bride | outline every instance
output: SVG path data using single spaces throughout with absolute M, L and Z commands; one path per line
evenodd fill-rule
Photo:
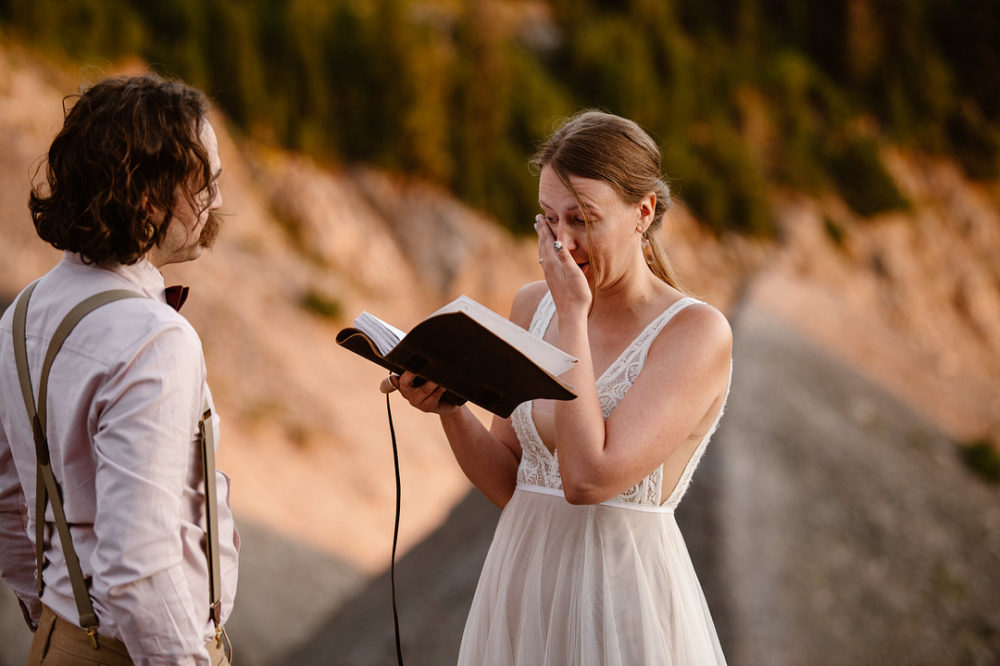
M 457 461 L 472 483 L 502 510 L 465 627 L 458 663 L 473 665 L 703 665 L 725 663 L 710 614 L 673 513 L 722 414 L 730 383 L 732 338 L 728 322 L 718 310 L 683 293 L 656 236 L 671 201 L 660 171 L 660 149 L 635 122 L 603 112 L 587 111 L 572 117 L 544 143 L 532 161 L 539 173 L 538 253 L 545 280 L 523 286 L 514 298 L 510 319 L 580 360 L 559 378 L 579 393 L 574 401 L 526 401 L 507 419 L 495 417 L 489 430 L 468 409 L 441 402 L 442 388 L 408 373 L 386 379 L 382 390 L 397 389 L 415 408 L 438 415 Z

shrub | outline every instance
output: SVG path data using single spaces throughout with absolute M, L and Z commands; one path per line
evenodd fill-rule
M 1000 483 L 1000 453 L 995 445 L 987 438 L 976 440 L 961 447 L 960 451 L 962 459 L 969 469 L 982 478 L 992 483 Z
M 340 302 L 334 299 L 328 297 L 314 289 L 310 289 L 301 297 L 301 304 L 305 309 L 326 319 L 336 320 L 341 317 L 343 308 Z
M 830 159 L 830 170 L 838 190 L 850 208 L 860 215 L 867 217 L 892 210 L 905 209 L 907 204 L 889 173 L 885 169 L 881 159 L 877 142 L 873 139 L 864 138 L 851 141 L 841 148 L 834 149 Z

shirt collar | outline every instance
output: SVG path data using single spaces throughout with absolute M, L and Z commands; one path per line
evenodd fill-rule
M 80 255 L 66 250 L 62 261 L 72 265 L 90 269 L 107 271 L 128 283 L 132 288 L 142 293 L 146 296 L 165 303 L 164 288 L 165 288 L 164 279 L 160 271 L 144 257 L 132 265 L 117 264 L 99 265 L 85 263 Z

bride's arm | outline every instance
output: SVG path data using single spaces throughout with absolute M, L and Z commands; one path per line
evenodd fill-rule
M 521 453 L 519 444 L 508 419 L 494 417 L 492 428 L 488 431 L 474 414 L 466 406 L 440 416 L 442 426 L 457 462 L 468 479 L 494 504 L 502 509 L 512 496 L 516 483 L 516 477 Z
M 597 395 L 585 320 L 571 323 L 560 314 L 559 346 L 581 360 L 565 379 L 580 390 L 578 400 L 557 403 L 555 407 L 556 441 L 564 490 L 568 502 L 582 504 L 598 503 L 617 496 L 651 473 L 687 440 L 704 433 L 704 424 L 714 416 L 728 387 L 732 340 L 731 330 L 724 316 L 711 306 L 698 304 L 689 306 L 676 315 L 651 345 L 642 371 L 608 419 L 604 421 Z

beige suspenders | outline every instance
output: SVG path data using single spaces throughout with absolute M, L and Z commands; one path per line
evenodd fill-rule
M 36 558 L 39 598 L 43 593 L 44 536 L 46 502 L 52 503 L 55 524 L 61 542 L 80 619 L 80 626 L 86 630 L 93 647 L 97 648 L 97 629 L 99 622 L 93 607 L 72 541 L 62 502 L 61 492 L 51 468 L 46 433 L 47 388 L 49 372 L 53 361 L 65 340 L 81 319 L 95 309 L 117 300 L 144 297 L 136 292 L 125 290 L 114 290 L 98 293 L 86 299 L 72 309 L 59 324 L 47 350 L 42 367 L 37 407 L 33 395 L 27 361 L 25 328 L 28 303 L 37 281 L 25 290 L 16 303 L 12 326 L 14 349 L 22 395 L 32 427 L 37 460 L 36 497 Z M 218 544 L 218 530 L 213 430 L 209 422 L 211 411 L 207 404 L 199 423 L 206 501 L 207 552 L 210 588 L 210 613 L 216 629 L 216 638 L 221 644 L 221 589 Z
M 216 485 L 214 430 L 210 421 L 212 411 L 206 403 L 199 424 L 199 428 L 204 476 L 204 488 L 206 500 L 206 554 L 208 561 L 210 613 L 215 629 L 217 646 L 221 647 L 222 637 L 221 612 L 221 589 L 219 553 L 219 544 Z

